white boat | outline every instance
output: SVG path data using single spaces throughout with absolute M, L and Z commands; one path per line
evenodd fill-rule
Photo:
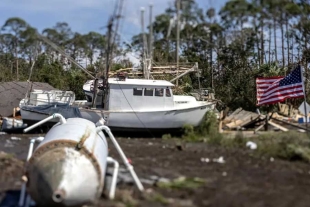
M 192 96 L 185 96 L 173 95 L 172 90 L 173 85 L 170 81 L 160 80 L 138 79 L 121 79 L 118 77 L 108 79 L 108 92 L 102 108 L 101 104 L 103 99 L 99 92 L 96 103 L 101 105 L 91 108 L 92 94 L 90 89 L 92 82 L 88 81 L 83 88 L 85 94 L 89 96 L 87 101 L 76 101 L 72 99 L 70 103 L 64 104 L 58 103 L 42 105 L 38 105 L 20 104 L 22 120 L 29 125 L 40 120 L 47 117 L 53 113 L 61 113 L 65 118 L 78 117 L 82 117 L 95 123 L 101 118 L 105 118 L 107 126 L 114 130 L 123 130 L 127 131 L 134 130 L 173 130 L 182 128 L 186 124 L 198 126 L 203 119 L 206 112 L 215 108 L 215 103 L 207 101 L 198 101 Z

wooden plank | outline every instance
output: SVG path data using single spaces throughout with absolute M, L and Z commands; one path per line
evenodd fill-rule
M 233 120 L 236 114 L 240 113 L 242 110 L 242 108 L 239 108 L 237 109 L 231 114 L 225 118 L 224 122 L 229 122 Z
M 269 124 L 281 130 L 287 132 L 285 131 L 290 131 L 288 129 L 275 123 L 270 120 L 269 120 L 268 124 Z
M 260 129 L 264 127 L 265 124 L 263 124 L 261 125 L 254 130 L 254 134 L 255 133 L 260 130 Z
M 279 119 L 273 118 L 272 119 L 274 120 L 281 123 L 286 124 L 290 126 L 295 127 L 301 129 L 303 129 L 310 132 L 310 129 L 308 129 L 305 127 L 292 123 L 287 122 Z

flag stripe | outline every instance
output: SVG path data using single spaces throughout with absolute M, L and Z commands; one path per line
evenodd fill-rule
M 260 79 L 256 80 L 256 84 L 257 83 L 263 84 L 263 83 L 267 84 L 271 82 L 275 82 L 274 81 L 283 79 L 283 77 L 279 77 L 279 78 L 270 79 L 266 80 L 264 79 Z
M 304 97 L 303 91 L 302 93 L 287 95 L 289 96 L 283 96 L 275 98 L 260 102 L 260 105 L 265 104 L 270 104 L 284 101 L 287 98 L 300 98 Z
M 300 83 L 296 84 L 287 86 L 276 87 L 272 87 L 271 90 L 264 90 L 258 89 L 257 93 L 258 97 L 267 96 L 271 94 L 271 93 L 275 93 L 285 90 L 283 91 L 288 90 L 293 90 L 293 89 L 297 90 L 301 88 L 302 88 L 302 83 Z
M 269 94 L 271 95 L 262 98 L 258 98 L 258 99 L 260 102 L 270 99 L 280 96 L 289 95 L 297 93 L 303 92 L 303 89 L 299 89 L 297 90 L 287 90 L 283 92 L 279 92 L 274 94 Z
M 302 80 L 301 69 L 299 65 L 298 67 L 291 72 L 291 73 L 284 77 L 277 76 L 277 77 L 260 78 L 256 78 L 257 98 L 257 105 L 269 104 L 273 104 L 279 102 L 281 102 L 288 98 L 300 98 L 304 96 L 303 82 Z

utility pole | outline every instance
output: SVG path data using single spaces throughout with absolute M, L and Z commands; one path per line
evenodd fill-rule
M 176 34 L 176 63 L 177 75 L 178 77 L 179 65 L 179 48 L 180 28 L 179 29 L 180 23 L 180 19 L 179 15 L 180 7 L 180 0 L 176 0 L 177 6 L 177 12 L 176 10 L 177 17 Z M 178 80 L 176 80 L 176 84 L 178 87 Z

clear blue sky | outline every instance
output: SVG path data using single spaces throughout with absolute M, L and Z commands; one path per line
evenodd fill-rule
M 0 7 L 0 18 L 2 26 L 5 20 L 11 17 L 19 17 L 25 19 L 31 26 L 38 28 L 41 32 L 44 28 L 53 27 L 58 22 L 68 22 L 73 31 L 84 33 L 91 31 L 96 31 L 101 33 L 105 32 L 100 28 L 106 25 L 108 20 L 108 16 L 112 13 L 116 0 L 1 0 Z M 124 0 L 125 3 L 123 12 L 124 16 L 124 20 L 120 31 L 122 34 L 123 38 L 130 40 L 130 37 L 140 32 L 140 7 L 146 7 L 145 17 L 146 15 L 145 21 L 148 21 L 148 12 L 149 4 L 153 2 L 153 10 L 154 16 L 163 12 L 172 2 L 172 0 Z M 205 9 L 211 6 L 215 7 L 217 9 L 221 7 L 227 0 L 195 0 L 201 7 Z

